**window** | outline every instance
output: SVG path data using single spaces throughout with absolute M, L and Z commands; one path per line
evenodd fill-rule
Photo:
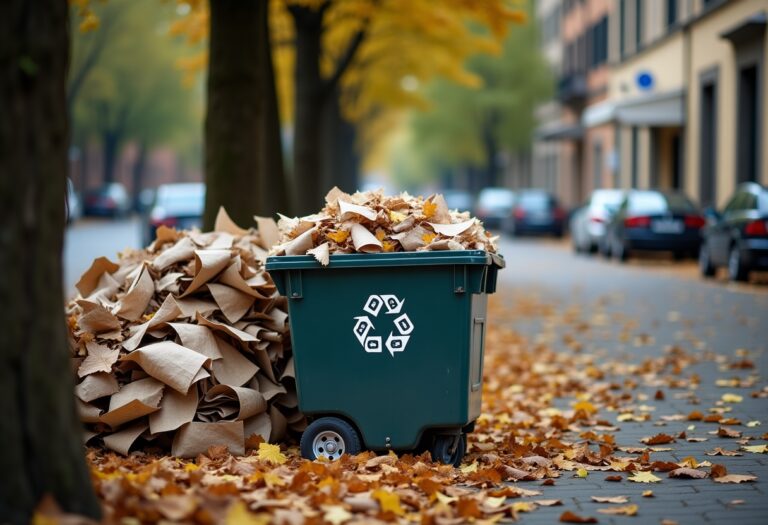
M 643 43 L 643 14 L 644 0 L 635 0 L 635 52 L 639 51 L 642 47 Z
M 588 65 L 590 69 L 600 66 L 606 62 L 608 57 L 608 18 L 605 16 L 588 30 L 588 54 L 589 56 Z
M 756 63 L 740 69 L 738 77 L 738 110 L 737 115 L 738 121 L 737 132 L 738 136 L 737 143 L 737 182 L 754 181 L 758 180 L 759 153 L 758 148 L 758 131 L 759 125 L 758 120 L 759 112 L 758 69 Z
M 666 24 L 668 28 L 676 24 L 677 20 L 677 4 L 678 0 L 666 0 Z
M 625 30 L 626 26 L 625 21 L 625 7 L 626 0 L 619 0 L 619 7 L 618 11 L 619 23 L 619 48 L 620 58 L 623 58 L 625 54 Z
M 639 155 L 638 146 L 639 134 L 637 125 L 631 128 L 631 187 L 636 189 L 638 185 L 639 165 Z
M 699 186 L 700 195 L 699 200 L 704 207 L 714 205 L 716 177 L 717 122 L 717 78 L 715 74 L 702 81 L 700 96 L 700 118 L 699 171 L 700 175 Z

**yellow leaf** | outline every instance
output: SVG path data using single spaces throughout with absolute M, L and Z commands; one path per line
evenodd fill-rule
M 389 213 L 390 220 L 394 223 L 398 223 L 401 222 L 407 218 L 408 217 L 404 214 L 396 211 L 390 210 Z
M 226 525 L 267 525 L 270 521 L 269 515 L 265 514 L 256 515 L 250 512 L 242 501 L 238 501 L 230 506 L 227 512 L 225 521 Z
M 405 511 L 400 504 L 400 499 L 398 495 L 383 489 L 378 489 L 372 492 L 371 497 L 377 500 L 381 507 L 382 512 L 391 512 L 396 515 L 401 516 L 405 515 Z
M 322 508 L 326 511 L 325 512 L 323 519 L 333 525 L 340 525 L 345 522 L 351 519 L 354 516 L 350 513 L 343 507 L 339 505 L 331 505 Z
M 426 233 L 422 235 L 422 240 L 427 244 L 431 243 L 436 237 L 436 234 L 432 233 Z
M 280 452 L 280 446 L 266 443 L 259 443 L 258 458 L 273 464 L 282 464 L 287 461 L 287 457 Z
M 630 481 L 641 483 L 655 483 L 661 481 L 661 478 L 657 477 L 650 472 L 644 471 L 639 471 L 634 473 L 635 474 L 627 479 Z
M 383 241 L 382 243 L 383 251 L 386 252 L 393 252 L 395 248 L 395 243 L 387 241 Z
M 488 497 L 484 500 L 483 504 L 490 508 L 497 508 L 501 506 L 505 502 L 506 498 L 504 495 L 499 497 Z
M 516 512 L 530 512 L 535 510 L 536 506 L 533 502 L 515 502 L 512 506 Z
M 326 234 L 327 238 L 339 244 L 344 242 L 349 236 L 349 232 L 345 230 L 340 230 L 335 232 L 330 232 Z
M 726 393 L 721 396 L 722 401 L 728 403 L 739 403 L 743 401 L 743 397 L 737 394 L 730 393 Z
M 586 478 L 588 475 L 588 471 L 582 467 L 578 469 L 576 475 L 580 478 Z
M 472 473 L 477 472 L 478 468 L 478 464 L 476 461 L 471 464 L 462 466 L 459 470 L 464 474 L 468 474 Z
M 199 469 L 200 467 L 194 463 L 189 462 L 191 463 L 186 463 L 184 466 L 184 471 L 187 472 L 191 472 Z
M 573 406 L 574 410 L 579 411 L 577 410 L 582 410 L 590 414 L 597 412 L 596 407 L 590 402 L 585 400 L 577 402 Z
M 375 237 L 380 241 L 383 241 L 386 236 L 386 232 L 381 228 L 378 228 L 375 233 Z
M 435 494 L 439 502 L 445 505 L 448 505 L 458 500 L 458 498 L 456 497 L 451 497 L 444 494 L 438 491 Z
M 597 509 L 597 512 L 605 514 L 617 515 L 636 516 L 639 507 L 635 504 L 631 504 L 626 506 L 616 507 L 612 507 Z
M 763 445 L 743 446 L 741 448 L 742 450 L 753 453 L 768 453 L 768 445 L 764 444 Z
M 437 208 L 436 204 L 430 201 L 426 201 L 423 206 L 423 213 L 426 218 L 428 218 L 432 217 L 435 213 Z
M 287 482 L 280 477 L 273 473 L 268 472 L 263 474 L 263 478 L 267 486 L 271 487 L 278 486 L 285 486 Z

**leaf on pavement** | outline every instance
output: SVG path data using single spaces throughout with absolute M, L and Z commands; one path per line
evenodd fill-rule
M 717 447 L 712 450 L 705 452 L 706 455 L 711 456 L 739 456 L 743 455 L 740 451 L 733 451 L 724 449 L 720 447 Z M 746 449 L 746 447 L 742 447 L 742 449 Z
M 639 483 L 653 483 L 660 482 L 661 479 L 650 472 L 644 471 L 640 471 L 633 473 L 635 474 L 627 479 L 631 481 Z
M 597 512 L 605 514 L 616 515 L 636 516 L 638 509 L 638 505 L 634 504 L 630 504 L 630 505 L 614 507 L 609 507 L 597 509 Z
M 721 396 L 721 400 L 726 403 L 739 403 L 743 401 L 743 397 L 740 395 L 732 393 L 726 393 Z
M 571 523 L 598 523 L 597 519 L 593 517 L 583 517 L 576 514 L 570 511 L 566 511 L 562 513 L 559 519 L 560 522 Z
M 736 438 L 741 438 L 742 432 L 730 429 L 722 426 L 718 428 L 717 434 L 719 437 Z
M 599 503 L 606 503 L 621 504 L 628 503 L 629 500 L 627 496 L 620 495 L 618 496 L 591 496 L 592 501 Z
M 382 512 L 391 512 L 397 516 L 401 516 L 405 515 L 405 511 L 400 504 L 400 499 L 397 494 L 383 489 L 377 489 L 371 493 L 371 497 L 379 502 Z
M 671 443 L 676 441 L 674 437 L 667 434 L 661 433 L 651 437 L 646 437 L 639 440 L 643 443 L 647 445 L 655 445 L 666 444 Z
M 751 475 L 747 475 L 729 474 L 721 477 L 713 478 L 714 481 L 718 483 L 733 483 L 752 482 L 758 480 L 757 476 Z
M 668 473 L 669 477 L 691 479 L 702 479 L 707 477 L 708 475 L 706 472 L 692 468 L 683 467 L 673 470 Z
M 763 454 L 768 453 L 768 445 L 764 444 L 763 445 L 743 446 L 740 448 L 743 450 L 752 453 L 758 453 Z M 739 455 L 737 453 L 733 455 Z

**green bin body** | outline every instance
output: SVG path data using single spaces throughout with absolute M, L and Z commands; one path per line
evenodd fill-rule
M 415 449 L 425 431 L 453 431 L 470 426 L 480 414 L 482 385 L 487 294 L 495 292 L 497 271 L 505 265 L 502 258 L 483 251 L 454 251 L 331 255 L 329 266 L 323 267 L 312 256 L 288 256 L 268 257 L 266 267 L 282 295 L 287 296 L 299 407 L 308 417 L 334 416 L 346 419 L 358 429 L 366 448 L 379 451 L 389 449 L 402 451 Z

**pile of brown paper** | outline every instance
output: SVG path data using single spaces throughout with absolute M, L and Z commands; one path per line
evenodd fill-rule
M 334 187 L 326 197 L 326 205 L 320 213 L 300 218 L 290 218 L 282 216 L 279 222 L 280 240 L 270 253 L 277 255 L 313 255 L 322 265 L 328 265 L 330 254 L 351 253 L 367 253 L 436 250 L 461 250 L 474 249 L 495 252 L 495 238 L 486 232 L 478 219 L 472 217 L 467 213 L 449 209 L 442 195 L 437 194 L 425 199 L 403 193 L 397 196 L 385 196 L 382 190 L 355 193 L 351 196 Z
M 159 227 L 156 240 L 147 250 L 124 252 L 116 264 L 103 257 L 96 259 L 77 284 L 79 295 L 67 305 L 79 413 L 87 428 L 86 441 L 101 439 L 106 447 L 125 454 L 138 439 L 169 448 L 175 456 L 190 457 L 205 451 L 213 444 L 227 445 L 232 453 L 244 453 L 246 441 L 259 436 L 266 441 L 279 441 L 289 429 L 303 431 L 305 419 L 298 409 L 286 305 L 263 266 L 268 250 L 280 236 L 273 220 L 257 218 L 258 231 L 238 228 L 221 209 L 214 232 L 182 231 Z

